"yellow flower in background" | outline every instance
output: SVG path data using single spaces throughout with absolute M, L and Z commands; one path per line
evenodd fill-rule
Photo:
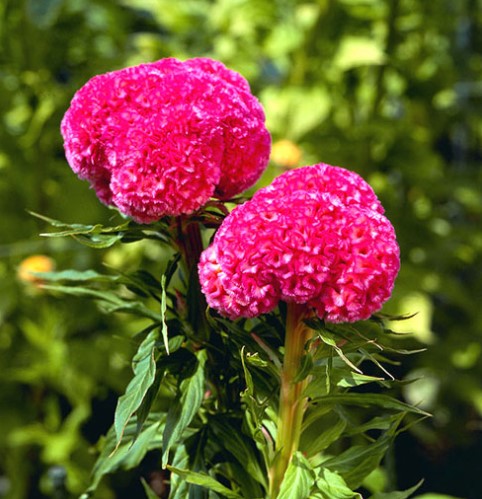
M 42 279 L 35 275 L 36 273 L 43 272 L 52 272 L 55 268 L 55 261 L 46 255 L 33 255 L 24 259 L 19 265 L 17 273 L 19 280 L 37 285 L 42 284 Z
M 285 168 L 293 168 L 299 166 L 302 156 L 302 151 L 299 146 L 290 140 L 286 139 L 283 139 L 276 142 L 272 145 L 271 156 L 271 160 L 278 165 Z

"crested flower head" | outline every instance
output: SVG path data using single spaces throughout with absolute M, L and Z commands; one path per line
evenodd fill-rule
M 304 304 L 315 309 L 319 317 L 330 322 L 351 322 L 367 318 L 381 307 L 390 296 L 399 267 L 399 251 L 393 227 L 382 213 L 383 209 L 370 187 L 357 175 L 342 169 L 325 165 L 316 165 L 291 171 L 278 178 L 268 187 L 259 191 L 252 200 L 234 209 L 220 227 L 211 246 L 202 254 L 199 266 L 201 284 L 209 305 L 230 318 L 253 317 L 273 310 L 280 300 Z
M 182 62 L 172 57 L 155 62 L 123 69 L 94 77 L 76 93 L 63 119 L 61 127 L 67 160 L 79 177 L 89 181 L 102 202 L 116 206 L 121 212 L 142 223 L 149 223 L 167 215 L 188 214 L 200 208 L 212 196 L 226 200 L 254 185 L 269 161 L 270 137 L 265 125 L 264 111 L 242 76 L 214 60 L 198 58 Z

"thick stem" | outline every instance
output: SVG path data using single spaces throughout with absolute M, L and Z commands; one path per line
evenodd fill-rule
M 276 457 L 270 471 L 270 488 L 269 495 L 270 499 L 275 499 L 278 495 L 280 486 L 293 454 L 297 451 L 300 438 L 302 421 L 306 404 L 306 400 L 302 395 L 307 383 L 307 379 L 295 383 L 295 378 L 299 371 L 306 343 L 312 337 L 312 330 L 304 324 L 303 319 L 307 317 L 308 308 L 304 305 L 289 303 L 287 309 L 285 351 L 281 379 L 281 386 L 278 425 L 276 444 Z
M 205 298 L 200 288 L 197 266 L 203 249 L 203 243 L 199 223 L 190 220 L 184 217 L 177 217 L 177 243 L 182 255 L 182 264 L 185 272 L 185 276 L 187 284 L 188 320 L 196 334 L 199 340 L 206 340 L 208 336 L 208 327 L 206 321 L 205 312 L 207 305 Z

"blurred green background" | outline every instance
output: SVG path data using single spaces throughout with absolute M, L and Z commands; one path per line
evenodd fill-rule
M 138 330 L 130 318 L 103 315 L 92 304 L 76 299 L 49 295 L 17 277 L 20 263 L 30 255 L 47 254 L 59 269 L 103 268 L 105 264 L 126 270 L 142 266 L 157 271 L 162 253 L 153 245 L 142 243 L 102 251 L 85 248 L 72 241 L 38 237 L 48 227 L 27 213 L 27 209 L 68 222 L 109 223 L 115 213 L 99 203 L 86 183 L 77 179 L 65 161 L 58 125 L 75 91 L 95 74 L 165 57 L 213 56 L 244 75 L 265 107 L 274 143 L 273 159 L 260 185 L 292 166 L 320 162 L 343 166 L 361 173 L 374 187 L 397 231 L 402 253 L 402 268 L 393 297 L 384 310 L 391 313 L 419 312 L 412 320 L 399 324 L 399 330 L 414 333 L 402 345 L 427 347 L 427 352 L 406 358 L 391 370 L 400 379 L 421 379 L 401 388 L 401 396 L 433 413 L 432 417 L 399 437 L 387 464 L 395 484 L 402 490 L 425 478 L 421 491 L 475 499 L 482 498 L 482 222 L 482 2 L 478 0 L 212 0 L 3 0 L 0 5 L 0 338 L 0 497 L 29 498 L 52 497 L 65 469 L 67 490 L 74 495 L 84 490 L 95 456 L 91 448 L 112 422 L 116 398 L 130 377 L 131 335 Z M 104 484 L 97 497 L 135 497 L 124 475 Z

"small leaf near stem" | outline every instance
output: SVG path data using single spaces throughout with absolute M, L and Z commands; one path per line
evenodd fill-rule
M 275 499 L 278 495 L 283 478 L 293 455 L 297 451 L 300 438 L 302 421 L 306 405 L 306 400 L 302 395 L 308 382 L 308 378 L 294 382 L 300 369 L 307 341 L 311 339 L 313 332 L 304 322 L 310 313 L 308 306 L 288 302 L 287 309 L 285 345 L 285 351 L 281 379 L 281 386 L 278 425 L 278 429 L 276 441 L 276 455 L 269 472 L 270 484 L 269 495 L 270 499 Z

